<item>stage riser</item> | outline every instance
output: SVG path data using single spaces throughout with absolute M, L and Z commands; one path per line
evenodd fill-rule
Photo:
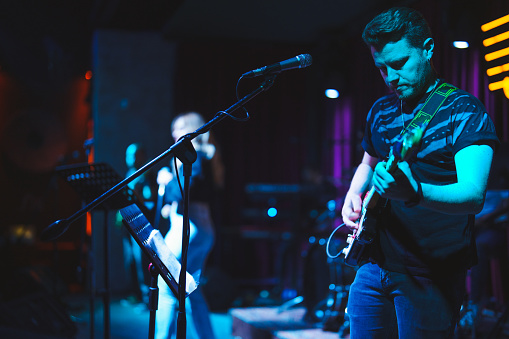
M 258 307 L 255 308 L 232 309 L 230 313 L 232 317 L 232 337 L 240 339 L 335 339 L 339 338 L 338 333 L 324 331 L 315 324 L 308 324 L 302 320 L 305 313 L 305 308 L 298 308 L 286 310 L 282 310 L 277 307 Z

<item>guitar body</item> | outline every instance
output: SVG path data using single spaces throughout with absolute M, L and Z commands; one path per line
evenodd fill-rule
M 348 245 L 342 251 L 345 264 L 352 266 L 357 266 L 363 257 L 367 246 L 373 242 L 377 235 L 376 222 L 383 208 L 379 206 L 380 197 L 373 186 L 367 193 L 363 201 L 361 215 L 358 221 L 358 227 L 357 231 L 349 235 L 347 241 Z M 389 173 L 393 173 L 396 169 L 399 161 L 406 161 L 413 153 L 420 142 L 423 132 L 419 126 L 401 135 L 400 137 L 391 148 L 391 151 L 385 167 Z
M 352 243 L 348 250 L 345 254 L 344 263 L 349 266 L 356 266 L 359 264 L 359 260 L 363 257 L 364 252 L 368 245 L 372 243 L 376 235 L 376 231 L 373 224 L 373 228 L 370 232 L 365 229 L 362 233 L 359 233 L 359 235 L 363 235 L 363 237 L 357 236 L 355 240 L 352 240 Z
M 357 266 L 362 258 L 367 247 L 373 242 L 377 235 L 377 230 L 376 226 L 380 208 L 378 207 L 367 209 L 369 208 L 364 208 L 359 223 L 359 228 L 355 234 L 351 234 L 347 240 L 349 245 L 343 251 L 345 264 L 351 266 Z

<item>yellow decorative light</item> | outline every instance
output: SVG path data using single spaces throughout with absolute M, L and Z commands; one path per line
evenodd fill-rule
M 503 89 L 504 93 L 507 98 L 509 98 L 509 77 L 505 77 L 504 80 L 496 82 L 489 84 L 489 90 L 492 91 Z
M 502 25 L 508 22 L 509 22 L 509 13 L 508 15 L 492 21 L 481 26 L 482 31 L 485 32 L 492 29 Z
M 509 70 L 509 63 L 507 63 L 507 64 L 499 66 L 494 67 L 487 70 L 487 75 L 489 76 L 493 76 Z
M 508 32 L 502 33 L 493 37 L 486 39 L 483 41 L 483 45 L 487 47 L 502 41 L 509 39 L 509 30 Z
M 491 83 L 490 83 L 488 87 L 490 91 L 494 91 L 502 89 L 506 97 L 509 99 L 509 77 L 506 76 L 503 80 Z M 482 31 L 486 32 L 492 29 L 503 25 L 509 22 L 509 14 L 500 18 L 487 23 L 481 26 Z M 509 39 L 509 31 L 485 39 L 482 44 L 486 47 L 490 46 Z M 485 55 L 485 60 L 489 62 L 509 55 L 509 47 L 503 48 Z M 509 63 L 506 64 L 490 68 L 486 71 L 488 76 L 494 76 L 509 71 Z
M 509 55 L 509 47 L 508 47 L 485 55 L 485 57 L 486 61 L 490 61 Z

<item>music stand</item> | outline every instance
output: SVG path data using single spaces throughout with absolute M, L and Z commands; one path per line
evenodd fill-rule
M 105 192 L 114 185 L 120 182 L 122 178 L 109 164 L 105 163 L 87 164 L 81 164 L 57 167 L 55 171 L 61 177 L 77 192 L 86 205 Z M 108 215 L 108 210 L 116 210 L 131 204 L 134 197 L 130 196 L 126 186 L 124 189 L 113 196 L 110 200 L 106 201 L 100 205 L 104 210 L 104 290 L 100 293 L 103 299 L 104 313 L 104 338 L 110 338 L 110 301 L 109 256 L 109 238 Z M 94 332 L 95 328 L 94 323 L 94 299 L 97 293 L 96 286 L 93 262 L 93 241 L 91 240 L 89 255 L 90 293 L 90 338 L 94 339 Z
M 153 228 L 148 220 L 136 204 L 132 204 L 119 211 L 123 219 L 123 223 L 129 232 L 155 267 L 156 275 L 151 269 L 152 281 L 149 294 L 150 321 L 149 328 L 149 338 L 154 338 L 155 332 L 155 313 L 157 309 L 158 294 L 157 279 L 157 273 L 161 276 L 168 285 L 175 296 L 178 297 L 179 283 L 179 278 L 181 270 L 181 264 L 167 246 L 159 230 Z M 198 285 L 194 278 L 186 271 L 186 284 L 185 288 L 186 296 L 194 291 Z

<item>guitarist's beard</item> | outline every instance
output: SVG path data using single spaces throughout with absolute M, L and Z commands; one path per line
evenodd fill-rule
M 401 101 L 405 101 L 408 106 L 415 106 L 424 96 L 432 91 L 436 86 L 438 82 L 438 76 L 437 74 L 431 65 L 427 64 L 421 72 L 417 78 L 416 76 L 417 81 L 413 83 L 409 83 L 390 85 L 388 86 L 391 88 Z

